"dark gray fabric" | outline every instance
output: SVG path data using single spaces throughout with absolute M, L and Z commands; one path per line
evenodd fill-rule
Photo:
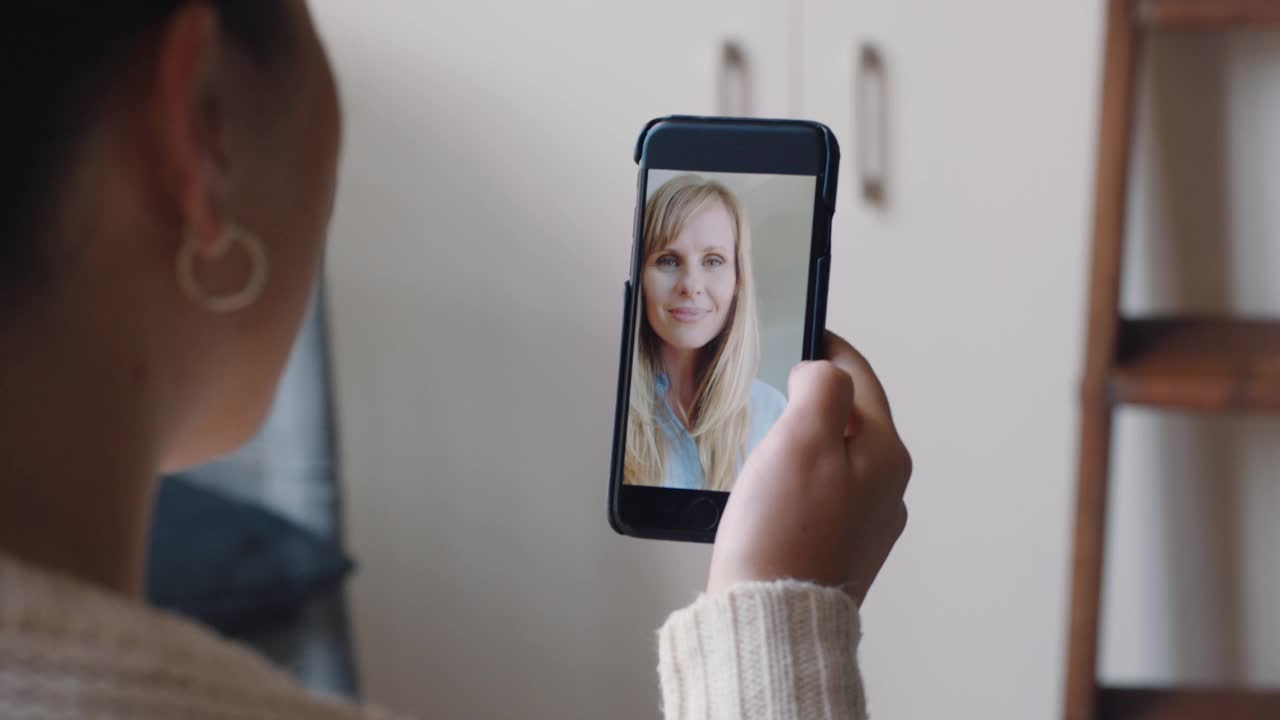
M 353 565 L 336 541 L 293 522 L 260 503 L 238 499 L 216 489 L 175 475 L 161 478 L 149 540 L 146 580 L 147 600 L 154 606 L 191 617 L 225 634 L 258 632 L 288 621 L 321 594 L 340 587 Z

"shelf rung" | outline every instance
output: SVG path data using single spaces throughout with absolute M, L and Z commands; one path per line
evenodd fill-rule
M 1280 717 L 1280 693 L 1248 690 L 1190 689 L 1186 690 L 1123 688 L 1100 688 L 1097 720 L 1273 720 Z
M 1263 413 L 1280 414 L 1280 321 L 1221 318 L 1174 317 L 1123 321 L 1121 325 L 1117 357 L 1107 385 L 1114 403 L 1151 406 L 1204 413 Z
M 1137 18 L 1140 24 L 1155 27 L 1194 29 L 1214 29 L 1230 27 L 1263 27 L 1280 25 L 1280 3 L 1275 0 L 1137 0 Z

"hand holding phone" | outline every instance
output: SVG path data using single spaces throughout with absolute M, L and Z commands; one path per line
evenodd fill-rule
M 708 582 L 709 593 L 740 582 L 794 579 L 843 588 L 860 605 L 906 523 L 905 490 L 912 471 L 911 459 L 895 428 L 884 390 L 866 360 L 843 339 L 827 334 L 827 361 L 798 364 L 789 379 L 790 402 L 782 417 L 747 460 L 720 524 Z M 851 416 L 859 419 L 851 436 L 847 431 Z

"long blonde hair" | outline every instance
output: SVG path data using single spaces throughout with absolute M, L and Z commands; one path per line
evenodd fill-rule
M 758 372 L 760 349 L 748 226 L 741 204 L 725 185 L 688 173 L 665 182 L 646 202 L 644 213 L 641 269 L 652 255 L 672 244 L 696 214 L 718 203 L 733 217 L 735 232 L 736 290 L 726 329 L 701 350 L 695 377 L 696 390 L 686 424 L 696 444 L 703 473 L 704 489 L 726 491 L 732 487 L 739 464 L 744 460 L 750 424 L 749 406 L 752 386 Z M 665 400 L 656 390 L 656 378 L 662 370 L 661 342 L 646 317 L 643 287 L 640 282 L 636 324 L 635 351 L 632 373 L 623 481 L 633 485 L 663 485 L 666 468 L 665 440 L 657 418 L 666 411 Z

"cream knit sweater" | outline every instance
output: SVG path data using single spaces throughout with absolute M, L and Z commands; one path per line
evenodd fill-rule
M 6 720 L 372 720 L 393 717 L 375 709 L 309 693 L 257 655 L 184 620 L 131 603 L 78 582 L 28 567 L 0 554 L 0 718 Z M 860 631 L 854 604 L 840 591 L 794 582 L 744 584 L 720 595 L 700 597 L 693 605 L 672 615 L 658 634 L 664 716 L 670 720 L 766 719 L 775 720 L 862 720 L 866 714 L 854 656 Z

